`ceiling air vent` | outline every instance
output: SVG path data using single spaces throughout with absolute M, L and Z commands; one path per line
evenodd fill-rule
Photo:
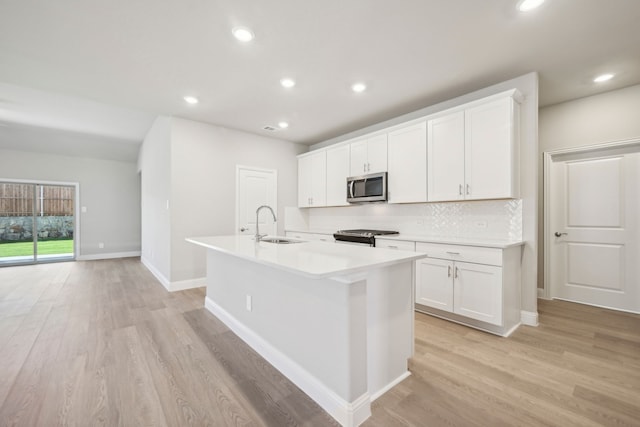
M 267 125 L 263 127 L 263 129 L 268 131 L 272 131 L 272 132 L 277 130 L 277 128 L 273 126 L 272 126 Z

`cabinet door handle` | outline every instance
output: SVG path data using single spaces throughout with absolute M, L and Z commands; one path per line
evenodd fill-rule
M 364 163 L 363 166 L 363 172 L 366 172 L 366 163 Z
M 370 172 L 370 163 L 367 163 L 367 171 Z
M 448 277 L 451 277 L 451 266 L 448 266 Z
M 466 195 L 470 195 L 470 186 L 468 183 L 466 186 Z
M 457 279 L 458 277 L 458 268 L 456 265 L 455 270 L 454 278 Z
M 459 195 L 463 195 L 463 185 L 461 184 L 459 184 Z
M 461 253 L 457 252 L 446 251 L 447 254 L 454 255 L 461 255 L 459 254 Z

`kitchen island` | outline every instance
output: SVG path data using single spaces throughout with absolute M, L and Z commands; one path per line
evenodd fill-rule
M 212 236 L 186 239 L 207 249 L 207 290 L 205 307 L 314 400 L 344 426 L 357 426 L 370 416 L 371 401 L 408 376 L 407 361 L 413 351 L 413 261 L 423 257 L 422 253 L 320 242 L 281 244 L 254 241 L 252 236 Z

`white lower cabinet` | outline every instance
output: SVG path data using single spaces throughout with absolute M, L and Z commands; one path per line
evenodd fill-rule
M 415 292 L 416 310 L 435 315 L 504 336 L 512 332 L 520 322 L 520 246 L 502 249 L 416 242 L 416 251 L 426 253 L 428 257 L 416 261 Z
M 391 249 L 410 251 L 415 251 L 415 242 L 411 241 L 398 240 L 379 238 L 374 239 L 376 243 L 376 247 Z
M 286 237 L 294 238 L 296 239 L 310 241 L 323 241 L 327 242 L 334 243 L 334 239 L 332 234 L 318 233 L 306 232 L 290 231 L 286 231 L 285 234 Z
M 501 267 L 453 261 L 434 258 L 427 258 L 416 263 L 416 303 L 465 316 L 471 318 L 498 325 L 502 325 L 502 294 Z
M 460 315 L 497 325 L 502 325 L 502 267 L 460 262 L 453 262 L 454 293 L 453 312 Z

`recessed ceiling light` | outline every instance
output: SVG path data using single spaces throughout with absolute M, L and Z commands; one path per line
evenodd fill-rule
M 249 28 L 245 27 L 235 27 L 232 31 L 233 34 L 236 39 L 243 42 L 248 42 L 254 39 L 255 35 L 254 34 Z
M 517 6 L 518 10 L 522 12 L 526 12 L 534 9 L 540 6 L 545 1 L 543 0 L 520 0 Z
M 278 123 L 278 126 L 282 129 L 288 128 L 289 126 L 290 125 L 286 122 L 282 121 Z
M 614 75 L 609 73 L 607 74 L 603 74 L 595 78 L 594 79 L 593 81 L 597 83 L 599 83 L 607 81 L 613 78 L 614 76 Z
M 286 88 L 290 88 L 295 86 L 295 84 L 296 84 L 294 80 L 290 78 L 284 78 L 280 80 L 281 85 Z
M 193 96 L 186 96 L 183 98 L 187 103 L 192 104 L 196 104 L 199 102 L 198 98 L 197 98 Z
M 366 85 L 363 83 L 356 83 L 352 85 L 352 90 L 357 93 L 360 93 L 366 90 Z

